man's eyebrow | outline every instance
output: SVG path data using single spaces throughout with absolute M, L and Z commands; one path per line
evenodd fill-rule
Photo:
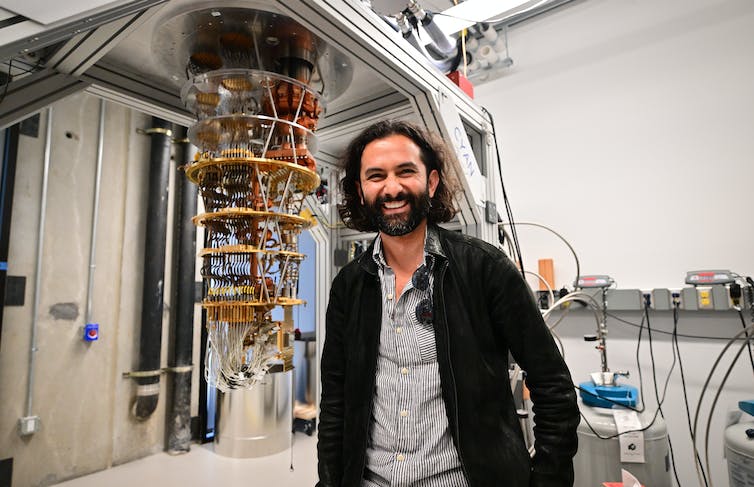
M 407 161 L 402 163 L 401 163 L 396 167 L 399 169 L 417 168 L 419 166 L 413 161 Z
M 380 168 L 367 168 L 365 171 L 365 176 L 368 176 L 374 174 L 378 174 L 384 172 L 384 170 Z

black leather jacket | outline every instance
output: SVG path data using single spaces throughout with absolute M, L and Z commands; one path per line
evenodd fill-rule
M 579 413 L 571 378 L 528 288 L 517 269 L 501 251 L 477 239 L 430 225 L 426 249 L 435 256 L 434 274 L 434 325 L 443 397 L 453 439 L 471 487 L 494 486 L 516 487 L 573 486 L 572 458 L 577 449 L 576 429 L 579 422 Z M 321 365 L 322 390 L 318 448 L 319 487 L 359 486 L 363 475 L 375 379 L 382 309 L 380 284 L 371 248 L 343 268 L 333 281 L 327 313 L 326 332 Z M 509 385 L 508 351 L 526 372 L 534 410 L 536 456 L 531 460 L 525 447 Z

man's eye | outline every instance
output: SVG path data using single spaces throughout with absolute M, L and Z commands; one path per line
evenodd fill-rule
M 367 180 L 373 181 L 382 179 L 384 177 L 380 174 L 372 174 L 367 176 Z

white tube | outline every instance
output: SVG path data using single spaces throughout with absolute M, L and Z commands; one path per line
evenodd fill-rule
M 484 36 L 488 41 L 492 43 L 496 41 L 498 37 L 498 33 L 497 32 L 493 27 L 489 26 L 487 29 L 482 30 L 482 32 Z
M 481 59 L 486 61 L 490 64 L 495 64 L 498 60 L 498 55 L 493 48 L 489 45 L 483 45 L 478 51 L 478 55 Z
M 505 38 L 501 36 L 495 41 L 494 46 L 495 51 L 501 54 L 507 51 L 507 47 Z

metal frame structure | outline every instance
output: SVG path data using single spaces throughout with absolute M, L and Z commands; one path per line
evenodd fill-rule
M 461 197 L 458 223 L 463 231 L 493 243 L 498 242 L 497 223 L 485 221 L 484 203 L 491 202 L 502 208 L 503 201 L 497 165 L 488 162 L 496 159 L 492 128 L 483 110 L 398 34 L 378 15 L 361 2 L 354 0 L 254 0 L 243 2 L 231 0 L 222 4 L 275 11 L 294 19 L 350 58 L 366 66 L 392 90 L 388 93 L 364 93 L 358 102 L 328 113 L 318 131 L 319 140 L 333 142 L 348 139 L 369 123 L 380 118 L 413 118 L 452 141 L 461 134 L 468 146 L 467 131 L 475 132 L 478 145 L 469 158 L 471 175 L 461 167 L 454 169 L 465 191 Z M 123 3 L 99 13 L 71 18 L 62 25 L 43 26 L 0 10 L 0 58 L 4 59 L 59 42 L 60 46 L 43 70 L 9 84 L 8 91 L 13 100 L 0 104 L 0 126 L 7 126 L 59 99 L 80 90 L 186 126 L 195 119 L 182 105 L 178 91 L 122 69 L 107 58 L 107 53 L 159 12 L 179 5 L 220 6 L 220 2 L 207 2 L 188 0 L 141 0 Z M 336 269 L 332 262 L 333 252 L 343 239 L 353 239 L 353 233 L 337 227 L 336 209 L 332 203 L 320 217 L 324 224 L 314 228 L 312 234 L 317 244 L 316 260 L 317 288 L 316 316 L 318 337 L 324 337 L 325 308 L 331 279 Z M 335 153 L 324 152 L 317 156 L 328 175 L 331 201 L 336 201 L 337 172 L 333 167 Z M 309 206 L 316 206 L 316 200 L 309 198 Z M 319 340 L 318 355 L 323 343 Z

